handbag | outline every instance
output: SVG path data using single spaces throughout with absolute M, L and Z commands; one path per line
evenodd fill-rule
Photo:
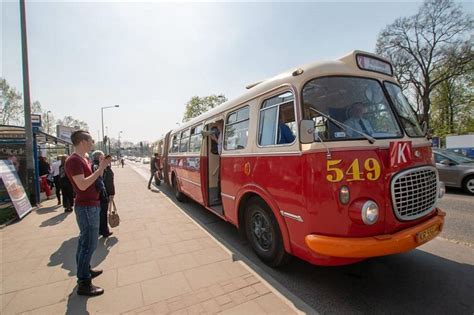
M 108 222 L 111 228 L 113 228 L 119 226 L 120 222 L 120 218 L 117 212 L 117 209 L 114 201 L 112 200 L 109 204 L 108 218 Z

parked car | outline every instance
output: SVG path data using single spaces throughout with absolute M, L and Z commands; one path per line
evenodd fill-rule
M 142 161 L 143 164 L 149 164 L 150 162 L 150 158 L 146 157 L 147 158 L 143 158 Z
M 469 194 L 474 195 L 474 159 L 469 158 L 447 150 L 435 149 L 433 152 L 440 179 L 447 186 L 462 188 Z

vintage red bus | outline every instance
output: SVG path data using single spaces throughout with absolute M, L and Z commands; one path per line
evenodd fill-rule
M 418 123 L 416 114 L 405 98 L 393 75 L 392 66 L 389 61 L 370 53 L 355 51 L 337 60 L 308 64 L 247 87 L 248 91 L 237 99 L 225 103 L 195 118 L 169 133 L 161 140 L 164 181 L 172 186 L 179 201 L 191 198 L 223 219 L 236 225 L 249 242 L 261 260 L 272 266 L 282 265 L 292 255 L 317 265 L 342 265 L 356 262 L 367 258 L 406 252 L 436 237 L 442 229 L 445 215 L 435 204 L 445 191 L 433 162 L 430 141 Z

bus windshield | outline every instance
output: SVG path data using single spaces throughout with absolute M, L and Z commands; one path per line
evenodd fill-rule
M 328 141 L 364 139 L 361 132 L 377 139 L 402 137 L 402 133 L 396 121 L 380 84 L 377 80 L 352 77 L 325 77 L 311 80 L 304 86 L 302 94 L 303 106 L 303 119 L 315 121 L 314 141 Z M 336 124 L 323 116 L 329 116 L 344 125 Z
M 402 124 L 408 136 L 415 137 L 424 136 L 422 129 L 419 125 L 416 115 L 412 107 L 407 100 L 403 94 L 401 88 L 397 85 L 393 83 L 389 82 L 385 82 L 385 86 L 389 94 L 391 99 L 400 118 Z

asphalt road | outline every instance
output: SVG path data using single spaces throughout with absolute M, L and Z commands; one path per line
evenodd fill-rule
M 243 242 L 234 226 L 223 221 L 199 205 L 191 201 L 184 203 L 174 202 L 185 212 L 234 253 L 234 257 L 244 261 L 283 294 L 305 311 L 311 313 L 348 313 L 447 314 L 474 314 L 474 198 L 456 190 L 448 190 L 448 194 L 440 201 L 440 205 L 447 213 L 445 228 L 440 237 L 408 253 L 370 259 L 353 265 L 338 267 L 328 267 L 314 266 L 296 258 L 283 268 L 273 269 L 260 262 L 249 245 Z M 136 163 L 134 168 L 145 177 L 149 175 L 148 166 Z M 171 200 L 175 201 L 168 186 L 160 186 L 159 191 L 169 196 Z

